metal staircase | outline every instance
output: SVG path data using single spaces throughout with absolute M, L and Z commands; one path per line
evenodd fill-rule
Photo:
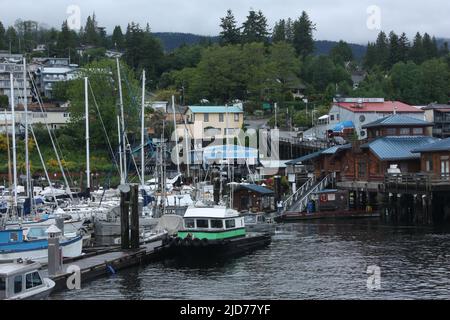
M 293 212 L 302 212 L 306 210 L 308 202 L 311 200 L 313 194 L 321 191 L 327 188 L 329 184 L 335 180 L 335 172 L 328 175 L 322 180 L 317 183 L 315 178 L 309 179 L 299 190 L 285 201 L 283 205 L 284 211 Z

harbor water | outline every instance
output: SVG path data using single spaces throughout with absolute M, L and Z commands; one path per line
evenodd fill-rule
M 278 226 L 271 245 L 246 256 L 200 266 L 184 265 L 167 261 L 121 271 L 116 274 L 87 283 L 79 290 L 55 293 L 50 299 L 254 299 L 450 299 L 450 228 L 395 226 L 382 224 L 376 220 L 360 220 L 356 221 L 311 222 Z

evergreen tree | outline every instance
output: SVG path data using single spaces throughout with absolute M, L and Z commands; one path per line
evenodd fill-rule
M 438 53 L 438 50 L 435 37 L 432 39 L 428 33 L 425 33 L 422 40 L 423 51 L 424 53 L 424 58 L 425 60 L 429 60 L 437 57 Z
M 398 53 L 400 61 L 405 62 L 407 62 L 410 48 L 410 44 L 408 39 L 405 33 L 402 33 L 399 39 L 398 44 L 399 44 Z
M 285 25 L 285 37 L 287 42 L 289 43 L 293 43 L 294 36 L 293 23 L 291 18 L 288 18 Z
M 69 29 L 67 21 L 64 21 L 62 25 L 61 31 L 58 36 L 57 45 L 57 51 L 60 56 L 64 56 L 65 57 L 73 53 L 73 49 L 75 48 L 77 44 L 76 37 L 76 33 L 73 31 Z
M 10 26 L 7 30 L 5 36 L 7 43 L 7 48 L 11 50 L 12 53 L 16 53 L 19 52 L 19 39 L 16 30 L 13 28 L 15 27 Z
M 100 40 L 99 34 L 98 34 L 97 30 L 98 27 L 95 14 L 94 13 L 91 19 L 91 16 L 88 16 L 84 30 L 84 43 L 87 45 L 91 45 L 95 46 L 99 44 Z
M 281 19 L 279 22 L 275 23 L 275 25 L 273 29 L 272 40 L 273 43 L 281 42 L 282 41 L 286 41 L 286 23 L 284 19 Z
M 450 53 L 449 48 L 448 42 L 444 42 L 442 46 L 439 50 L 439 56 L 445 57 L 446 56 Z
M 243 27 L 242 37 L 244 43 L 261 42 L 266 42 L 269 34 L 268 29 L 267 20 L 264 16 L 261 11 L 257 11 L 251 10 L 248 15 L 246 20 L 243 24 L 242 29 Z
M 315 26 L 310 19 L 307 13 L 304 10 L 300 18 L 294 22 L 293 27 L 294 32 L 293 39 L 293 45 L 296 50 L 297 54 L 305 58 L 307 56 L 314 52 L 314 48 L 313 31 L 316 30 Z
M 348 44 L 348 43 L 341 40 L 336 46 L 334 46 L 330 52 L 330 56 L 334 63 L 343 65 L 345 62 L 349 62 L 353 60 L 353 54 L 352 50 Z
M 376 54 L 376 64 L 380 66 L 385 69 L 390 67 L 389 66 L 389 43 L 388 39 L 386 35 L 383 31 L 381 31 L 378 36 L 375 44 Z
M 121 51 L 124 47 L 124 42 L 125 40 L 122 31 L 121 27 L 119 25 L 114 28 L 112 36 L 112 46 L 117 49 Z
M 420 33 L 418 32 L 415 37 L 413 41 L 413 44 L 410 51 L 409 58 L 417 64 L 422 64 L 425 60 L 425 54 L 423 46 L 423 39 Z
M 227 13 L 226 17 L 221 18 L 221 22 L 220 26 L 222 29 L 221 33 L 220 31 L 221 40 L 221 44 L 224 45 L 231 44 L 235 44 L 239 43 L 240 39 L 240 32 L 238 28 L 237 29 L 237 24 L 234 16 L 230 8 L 227 12 Z
M 5 35 L 6 31 L 1 21 L 0 22 L 0 50 L 5 50 L 7 47 Z
M 398 36 L 395 32 L 391 31 L 389 35 L 389 55 L 387 65 L 389 69 L 398 62 L 402 61 L 401 58 L 400 40 Z

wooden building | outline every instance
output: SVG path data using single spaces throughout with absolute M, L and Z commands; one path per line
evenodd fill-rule
M 241 212 L 243 211 L 258 212 L 272 212 L 275 210 L 274 191 L 259 185 L 253 184 L 241 184 L 234 190 L 233 197 L 233 208 Z

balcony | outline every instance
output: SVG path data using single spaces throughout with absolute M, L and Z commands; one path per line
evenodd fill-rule
M 385 191 L 395 193 L 412 193 L 414 194 L 421 193 L 421 194 L 434 191 L 450 191 L 450 174 L 442 174 L 440 175 L 424 173 L 407 173 L 403 174 L 389 174 L 385 175 L 384 184 Z

